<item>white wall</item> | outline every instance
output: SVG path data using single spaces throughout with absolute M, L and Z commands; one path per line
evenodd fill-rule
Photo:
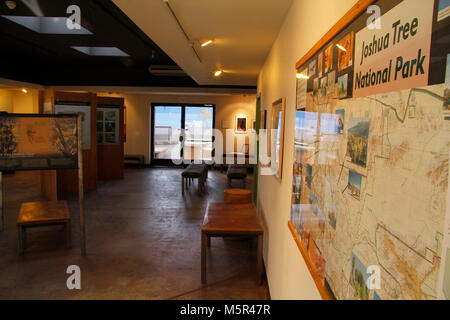
M 22 92 L 20 88 L 8 88 L 4 89 L 0 89 L 0 111 L 5 111 L 11 113 L 38 113 L 38 109 L 39 95 L 38 90 L 34 89 L 28 89 L 27 93 Z
M 293 156 L 294 130 L 296 87 L 296 76 L 295 63 L 358 1 L 354 0 L 294 0 L 284 23 L 259 76 L 258 83 L 258 90 L 262 95 L 262 110 L 268 110 L 267 120 L 271 118 L 270 109 L 272 103 L 282 97 L 286 97 L 286 109 L 284 151 L 282 181 L 278 182 L 273 176 L 259 176 L 259 209 L 262 214 L 266 232 L 264 255 L 271 296 L 274 299 L 321 299 L 319 293 L 303 259 L 287 226 L 290 216 Z

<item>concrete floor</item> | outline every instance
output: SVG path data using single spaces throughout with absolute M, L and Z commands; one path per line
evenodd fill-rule
M 39 172 L 22 172 L 5 176 L 5 230 L 0 233 L 0 299 L 269 299 L 267 284 L 256 285 L 254 275 L 256 268 L 256 248 L 250 246 L 248 240 L 227 240 L 213 237 L 211 249 L 208 253 L 207 286 L 202 286 L 200 280 L 200 231 L 207 202 L 222 202 L 227 177 L 218 171 L 210 171 L 207 187 L 207 195 L 201 196 L 197 195 L 196 185 L 187 192 L 185 198 L 181 197 L 180 170 L 176 169 L 155 168 L 151 169 L 126 169 L 124 181 L 100 182 L 97 191 L 86 193 L 87 257 L 81 257 L 79 246 L 79 226 L 77 198 L 72 196 L 69 203 L 72 220 L 72 249 L 65 249 L 65 234 L 62 227 L 52 227 L 30 230 L 28 234 L 28 246 L 24 257 L 19 257 L 17 253 L 17 233 L 16 222 L 21 202 L 39 201 Z M 66 270 L 69 265 L 78 265 L 81 269 L 81 290 L 68 290 L 66 286 L 67 277 Z M 251 177 L 246 185 L 251 188 Z

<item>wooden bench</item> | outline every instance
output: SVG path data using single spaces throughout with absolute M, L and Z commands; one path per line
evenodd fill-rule
M 252 191 L 247 189 L 239 189 L 235 188 L 237 189 L 226 189 L 224 192 L 224 202 L 229 203 L 251 203 L 252 201 Z
M 208 177 L 208 166 L 205 164 L 191 164 L 181 173 L 182 179 L 182 193 L 184 196 L 185 188 L 185 187 L 188 188 L 193 180 L 196 179 L 198 180 L 198 191 L 201 192 L 205 191 L 205 184 Z
M 247 173 L 247 169 L 245 166 L 237 165 L 231 165 L 228 169 L 227 171 L 228 187 L 232 189 L 232 180 L 235 179 L 242 180 L 243 182 L 243 187 L 245 190 Z
M 71 236 L 70 217 L 66 201 L 57 201 L 53 202 L 39 202 L 23 203 L 21 206 L 19 216 L 17 221 L 18 233 L 18 242 L 19 254 L 23 254 L 26 247 L 26 230 L 30 228 L 61 224 L 65 226 L 66 232 L 66 241 L 67 247 L 71 247 Z
M 125 160 L 132 161 L 137 161 L 137 163 L 139 166 L 140 167 L 144 167 L 145 165 L 145 159 L 144 155 L 128 154 L 126 155 L 124 155 L 124 162 Z
M 206 284 L 206 255 L 207 247 L 210 247 L 210 237 L 228 237 L 232 236 L 243 237 L 258 237 L 257 264 L 256 280 L 259 285 L 262 280 L 262 260 L 263 238 L 264 231 L 261 224 L 255 208 L 252 203 L 246 203 L 242 204 L 236 203 L 209 203 L 206 212 L 201 232 L 201 278 L 202 284 Z

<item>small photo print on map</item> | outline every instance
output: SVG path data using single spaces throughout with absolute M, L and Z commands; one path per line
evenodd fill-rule
M 348 94 L 348 74 L 346 74 L 344 75 L 339 77 L 338 80 L 338 98 L 343 99 L 343 98 L 347 98 Z
M 339 51 L 338 54 L 338 71 L 341 71 L 353 65 L 353 60 L 354 34 L 355 33 L 351 32 L 342 39 L 338 44 Z
M 328 74 L 327 92 L 328 95 L 335 95 L 335 90 L 336 73 L 337 72 L 333 71 Z
M 337 123 L 338 128 L 338 132 L 339 134 L 343 134 L 344 133 L 345 109 L 339 109 L 335 111 L 338 116 L 338 125 Z
M 309 76 L 311 77 L 315 75 L 316 75 L 317 60 L 312 60 L 314 61 L 310 62 L 309 67 Z
M 325 50 L 324 55 L 324 72 L 326 73 L 332 70 L 333 68 L 333 50 L 334 46 L 332 45 L 331 45 Z
M 351 196 L 358 200 L 360 200 L 360 192 L 361 188 L 362 176 L 359 174 L 355 172 L 350 170 L 349 172 L 348 183 L 347 189 L 348 189 Z
M 319 89 L 319 78 L 315 78 L 313 81 L 313 94 L 315 97 L 318 93 Z
M 351 266 L 350 283 L 355 290 L 356 298 L 363 300 L 369 300 L 369 290 L 366 283 L 368 278 L 367 269 L 361 262 L 357 256 L 352 252 L 351 261 Z
M 320 91 L 320 96 L 325 97 L 327 94 L 327 79 L 328 81 L 327 77 L 324 77 L 320 79 L 320 88 L 319 93 Z
M 443 114 L 444 120 L 450 120 L 450 54 L 447 54 L 446 70 L 445 77 L 444 99 L 443 108 Z
M 366 168 L 367 159 L 368 139 L 370 127 L 370 118 L 351 118 L 348 125 L 347 155 L 350 159 L 349 160 L 353 163 L 362 167 Z
M 318 56 L 318 76 L 321 77 L 322 77 L 323 71 L 323 52 L 320 52 Z

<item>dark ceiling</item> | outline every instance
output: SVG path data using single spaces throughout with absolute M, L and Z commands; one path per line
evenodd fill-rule
M 148 70 L 151 65 L 165 66 L 177 69 L 177 65 L 120 10 L 109 0 L 26 0 L 30 3 L 35 2 L 35 8 L 39 8 L 45 17 L 70 17 L 66 12 L 69 5 L 78 5 L 81 10 L 81 26 L 93 33 L 89 35 L 41 34 L 2 17 L 3 15 L 14 16 L 36 16 L 36 10 L 31 10 L 23 1 L 15 0 L 16 7 L 12 10 L 7 7 L 5 0 L 0 0 L 0 77 L 15 80 L 41 84 L 49 86 L 65 85 L 100 86 L 133 86 L 200 87 L 188 76 L 160 76 L 152 75 Z M 75 50 L 71 46 L 116 47 L 127 53 L 129 57 L 118 57 L 90 56 Z

